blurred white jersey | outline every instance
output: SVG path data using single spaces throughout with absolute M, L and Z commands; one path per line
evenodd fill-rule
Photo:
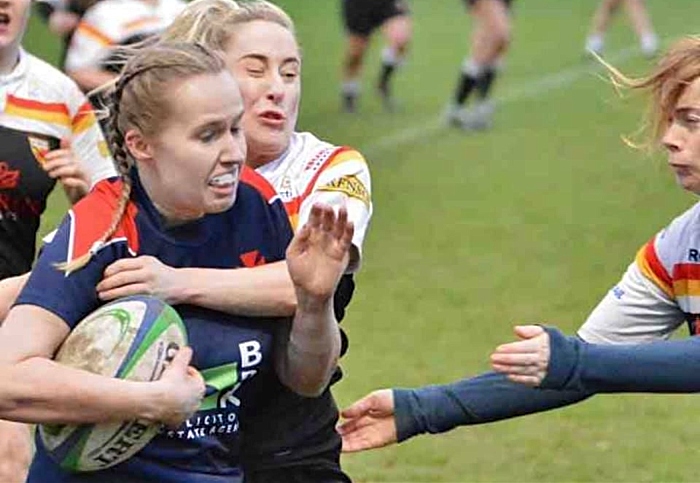
M 94 114 L 92 107 L 84 95 L 73 81 L 57 69 L 33 55 L 20 50 L 20 61 L 13 71 L 5 76 L 0 76 L 0 125 L 9 128 L 28 133 L 34 133 L 57 139 L 69 138 L 73 149 L 89 175 L 93 184 L 100 180 L 116 174 L 107 146 Z
M 640 249 L 634 262 L 628 268 L 622 279 L 606 296 L 591 314 L 578 333 L 585 341 L 596 343 L 635 343 L 666 339 L 684 322 L 688 324 L 691 334 L 700 336 L 700 202 L 674 220 Z
M 67 71 L 77 70 L 92 67 L 99 68 L 102 62 L 109 56 L 111 47 L 127 44 L 161 32 L 169 26 L 186 5 L 183 0 L 158 0 L 154 3 L 138 0 L 101 0 L 86 11 L 73 35 L 66 57 L 65 67 Z
M 370 172 L 363 156 L 357 151 L 347 147 L 339 147 L 320 140 L 310 133 L 294 133 L 291 138 L 289 147 L 280 158 L 257 169 L 275 188 L 285 205 L 295 230 L 307 222 L 312 205 L 317 201 L 336 207 L 346 206 L 349 220 L 354 223 L 353 252 L 347 271 L 352 273 L 358 269 L 361 260 L 362 246 L 372 213 L 371 188 Z

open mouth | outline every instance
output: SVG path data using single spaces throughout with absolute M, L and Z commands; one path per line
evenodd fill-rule
M 0 13 L 0 26 L 5 26 L 9 25 L 10 21 L 10 17 L 7 13 L 1 12 Z
M 214 177 L 209 180 L 209 185 L 216 187 L 223 187 L 230 186 L 236 183 L 238 179 L 238 172 L 233 173 L 229 172 L 229 173 L 222 174 Z
M 275 121 L 283 121 L 285 116 L 281 113 L 273 111 L 266 111 L 262 113 L 260 117 L 264 119 Z

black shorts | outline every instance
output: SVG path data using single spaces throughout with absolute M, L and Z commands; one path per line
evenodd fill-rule
M 472 6 L 481 0 L 465 0 L 468 6 Z M 506 4 L 507 7 L 510 7 L 512 0 L 499 0 Z
M 379 27 L 387 20 L 393 17 L 410 14 L 410 10 L 406 0 L 342 0 L 342 12 L 344 24 L 348 33 L 360 36 L 369 36 L 375 29 Z

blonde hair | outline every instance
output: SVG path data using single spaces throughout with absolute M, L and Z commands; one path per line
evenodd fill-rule
M 647 142 L 637 143 L 627 140 L 628 144 L 637 147 L 652 148 L 663 136 L 669 126 L 678 101 L 687 86 L 700 76 L 700 37 L 687 37 L 673 44 L 659 60 L 650 74 L 646 76 L 635 78 L 627 77 L 617 69 L 603 61 L 610 74 L 611 79 L 616 87 L 644 91 L 650 93 L 650 104 L 645 123 L 640 131 L 649 131 L 651 135 Z
M 211 49 L 224 51 L 228 43 L 235 32 L 237 26 L 253 21 L 260 20 L 276 23 L 289 31 L 296 37 L 293 21 L 285 11 L 272 3 L 265 0 L 195 0 L 190 2 L 164 33 L 160 37 L 163 41 L 197 42 Z
M 137 129 L 146 135 L 152 135 L 158 131 L 171 114 L 169 107 L 173 99 L 168 96 L 170 84 L 182 81 L 197 75 L 216 74 L 226 71 L 223 59 L 208 49 L 196 43 L 183 43 L 161 42 L 134 52 L 125 65 L 120 75 L 115 82 L 104 88 L 104 93 L 108 98 L 109 115 L 106 136 L 118 173 L 122 179 L 123 183 L 119 201 L 109 226 L 90 251 L 80 257 L 59 266 L 62 270 L 71 271 L 79 269 L 86 265 L 94 254 L 116 231 L 126 210 L 131 192 L 131 172 L 134 162 L 125 145 L 124 134 L 131 129 Z

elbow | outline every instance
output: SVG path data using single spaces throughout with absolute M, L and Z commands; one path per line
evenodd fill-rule
M 315 398 L 321 395 L 329 385 L 332 375 L 335 370 L 337 364 L 333 364 L 328 370 L 313 377 L 300 377 L 289 386 L 296 393 L 301 396 L 309 398 Z

